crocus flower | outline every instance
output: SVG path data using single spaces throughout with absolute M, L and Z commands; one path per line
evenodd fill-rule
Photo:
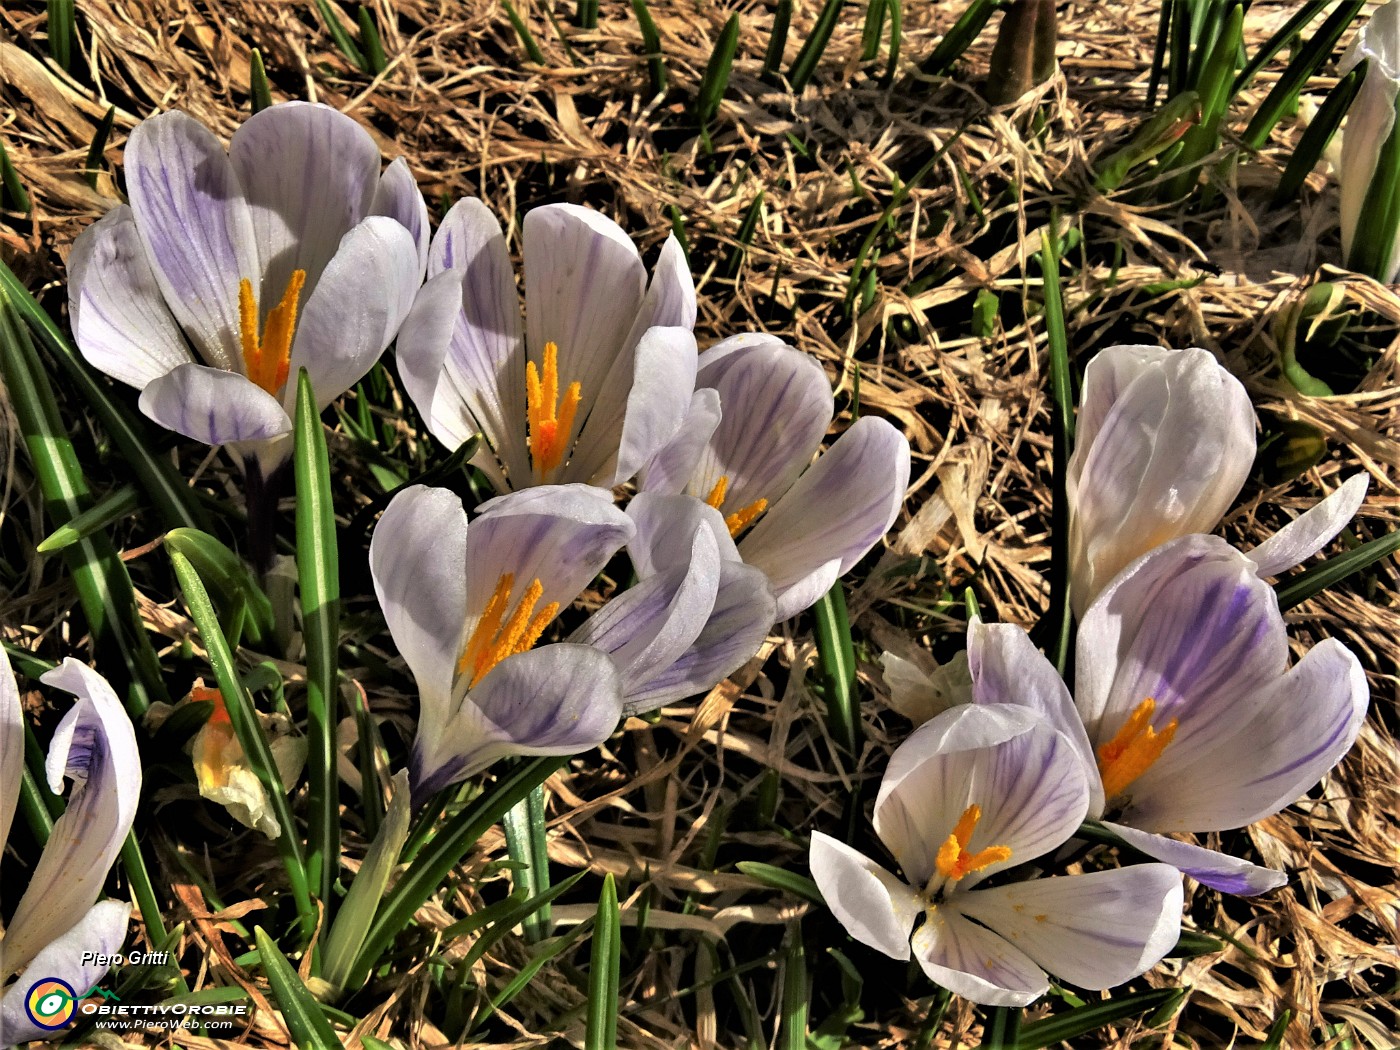
M 824 372 L 812 358 L 769 335 L 746 334 L 725 339 L 701 354 L 694 396 L 678 433 L 645 465 L 639 485 L 643 491 L 686 494 L 720 510 L 745 562 L 765 572 L 774 590 L 779 620 L 787 619 L 814 603 L 882 538 L 898 514 L 908 482 L 910 457 L 907 439 L 885 420 L 861 417 L 813 464 L 834 414 L 834 396 Z
M 459 499 L 449 490 L 412 486 L 395 496 L 375 529 L 370 548 L 370 563 L 377 595 L 392 636 L 416 680 L 421 700 L 410 770 L 415 807 L 438 789 L 473 775 L 505 755 L 568 755 L 596 746 L 616 728 L 622 708 L 622 679 L 611 657 L 593 646 L 565 642 L 533 648 L 560 610 L 575 599 L 633 534 L 633 523 L 612 504 L 609 493 L 585 485 L 543 486 L 488 501 L 470 524 Z
M 1016 704 L 1032 709 L 1071 739 L 1090 788 L 1089 817 L 1103 822 L 1130 845 L 1223 892 L 1250 895 L 1283 885 L 1287 875 L 1166 836 L 1240 828 L 1278 812 L 1314 786 L 1349 750 L 1363 723 L 1370 692 L 1357 658 L 1336 640 L 1323 640 L 1290 668 L 1287 630 L 1272 589 L 1260 576 L 1277 574 L 1309 556 L 1340 530 L 1365 496 L 1365 475 L 1358 476 L 1251 552 L 1242 553 L 1217 537 L 1194 535 L 1172 541 L 1137 560 L 1102 592 L 1079 623 L 1075 697 L 1019 626 L 974 624 L 969 630 L 969 659 L 977 704 Z
M 915 730 L 892 755 L 873 809 L 876 834 L 900 867 L 899 876 L 836 839 L 816 831 L 811 836 L 810 870 L 827 904 L 852 937 L 896 959 L 906 960 L 911 947 L 922 969 L 936 984 L 977 1003 L 1000 1006 L 1025 1006 L 1049 990 L 1046 970 L 1079 987 L 1101 989 L 1122 983 L 1156 965 L 1178 940 L 1183 893 L 1179 872 L 1165 864 L 1147 864 L 1083 874 L 983 885 L 989 878 L 1050 853 L 1074 835 L 1086 811 L 1090 794 L 1071 742 L 1028 711 L 1012 707 L 963 705 L 944 712 Z
M 396 334 L 424 277 L 428 227 L 425 203 L 402 159 L 383 172 L 376 142 L 356 121 L 324 105 L 291 102 L 268 107 L 235 131 L 227 153 L 210 130 L 186 114 L 172 111 L 144 121 L 131 133 L 124 156 L 130 204 L 117 207 L 78 237 L 69 261 L 70 315 L 76 343 L 89 364 L 140 391 L 140 407 L 152 420 L 193 440 L 230 446 L 266 476 L 289 456 L 297 370 L 306 367 L 322 408 L 366 374 Z
M 58 725 L 44 767 L 51 790 L 61 793 L 65 776 L 74 782 L 66 809 L 54 825 L 44 850 L 0 944 L 0 1047 L 48 1036 L 45 1019 L 62 1017 L 63 996 L 81 997 L 110 967 L 82 961 L 84 952 L 108 956 L 119 953 L 126 936 L 130 905 L 116 900 L 94 903 L 135 817 L 142 776 L 133 727 L 112 689 L 100 675 L 71 658 L 42 676 L 41 681 L 79 697 Z M 6 841 L 18 796 L 23 765 L 24 735 L 18 688 L 6 654 L 0 648 L 0 844 Z M 40 977 L 52 995 L 46 999 L 43 989 L 30 996 Z M 39 1009 L 39 1024 L 30 1011 L 38 1005 Z
M 1380 6 L 1360 28 L 1337 70 L 1342 76 L 1366 60 L 1367 69 L 1364 80 L 1347 113 L 1338 176 L 1340 187 L 1340 221 L 1343 256 L 1349 266 L 1362 270 L 1386 284 L 1393 283 L 1400 275 L 1400 225 L 1381 230 L 1365 225 L 1378 223 L 1377 213 L 1365 209 L 1385 147 L 1394 130 L 1400 83 L 1400 5 L 1393 2 Z
M 1086 368 L 1073 454 L 1068 464 L 1066 491 L 1070 509 L 1071 596 L 1078 617 L 1118 572 L 1140 555 L 1181 535 L 1212 532 L 1241 489 L 1255 455 L 1254 413 L 1244 387 L 1205 350 L 1123 345 L 1103 349 Z
M 585 482 L 610 488 L 629 480 L 648 457 L 674 433 L 692 394 L 697 353 L 691 330 L 697 312 L 693 284 L 680 244 L 671 236 L 663 246 L 649 285 L 641 257 L 620 226 L 591 209 L 563 204 L 539 207 L 526 214 L 522 226 L 525 314 L 523 323 L 509 256 L 499 222 L 479 199 L 462 199 L 448 212 L 432 242 L 425 285 L 398 341 L 397 358 L 404 385 L 431 433 L 453 450 L 479 430 L 488 445 L 474 460 L 501 493 L 547 483 Z

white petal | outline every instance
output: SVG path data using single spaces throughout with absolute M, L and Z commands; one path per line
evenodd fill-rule
M 992 931 L 968 921 L 949 903 L 929 911 L 927 921 L 915 932 L 912 943 L 915 955 L 922 969 L 935 983 L 973 1002 L 984 1005 L 1016 1007 L 1028 1005 L 1047 992 L 1049 985 L 1045 973 L 1012 944 Z
M 450 399 L 455 410 L 441 413 L 441 420 L 433 412 L 437 390 L 443 377 L 446 357 L 461 307 L 461 273 L 448 271 L 436 275 L 417 291 L 412 308 L 398 331 L 395 355 L 399 376 L 405 391 L 423 418 L 430 433 L 453 451 L 477 430 L 475 423 L 460 401 Z
M 637 487 L 644 492 L 684 493 L 687 489 L 722 417 L 719 393 L 711 387 L 694 390 L 687 409 L 675 434 L 640 470 Z
M 1368 70 L 1361 88 L 1349 109 L 1343 139 L 1339 178 L 1341 190 L 1341 228 L 1344 259 L 1350 253 L 1367 195 L 1373 180 L 1381 148 L 1388 139 L 1395 122 L 1397 93 L 1400 89 L 1400 7 L 1383 3 L 1371 16 L 1358 32 L 1339 66 L 1339 74 L 1345 74 L 1364 59 L 1368 61 Z
M 828 906 L 853 938 L 895 959 L 906 960 L 910 957 L 910 932 L 923 907 L 915 891 L 881 866 L 845 844 L 820 832 L 812 832 L 809 861 L 812 875 Z
M 159 424 L 190 439 L 214 445 L 268 440 L 292 431 L 292 421 L 277 399 L 238 373 L 193 363 L 181 365 L 147 385 L 138 401 L 142 412 Z
M 24 763 L 24 722 L 17 682 L 7 653 L 0 647 L 0 850 L 7 839 L 19 793 Z
M 1136 849 L 1179 870 L 1205 885 L 1225 893 L 1250 896 L 1276 889 L 1288 882 L 1286 873 L 1259 866 L 1235 857 L 1112 822 L 1105 822 L 1106 827 Z
M 643 301 L 628 337 L 628 345 L 634 345 L 650 327 L 682 327 L 688 330 L 693 329 L 697 313 L 697 307 L 694 283 L 683 249 L 675 236 L 670 234 L 662 247 Z
M 1364 501 L 1370 477 L 1363 473 L 1352 476 L 1335 491 L 1246 554 L 1257 566 L 1258 575 L 1266 577 L 1276 576 L 1297 565 L 1321 549 L 1349 524 Z
M 429 217 L 426 203 L 404 158 L 399 156 L 388 166 L 380 178 L 369 211 L 369 215 L 384 215 L 395 219 L 410 232 L 418 249 L 419 265 L 419 280 L 422 280 L 427 267 L 430 238 Z
M 684 495 L 664 495 L 643 491 L 629 502 L 626 513 L 635 525 L 635 532 L 628 545 L 629 556 L 640 579 L 689 560 L 691 538 L 701 526 L 713 534 L 722 560 L 739 561 L 739 555 L 722 517 L 718 511 L 696 498 Z

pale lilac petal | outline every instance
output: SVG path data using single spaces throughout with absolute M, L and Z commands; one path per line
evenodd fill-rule
M 444 397 L 440 412 L 434 413 L 436 394 L 443 376 L 446 357 L 461 308 L 461 290 L 462 276 L 459 272 L 448 271 L 437 274 L 417 291 L 412 308 L 398 331 L 395 356 L 400 379 L 405 391 L 423 418 L 430 433 L 451 450 L 455 450 L 478 429 L 462 401 Z
M 782 348 L 791 349 L 780 337 L 761 332 L 748 332 L 729 336 L 712 345 L 700 355 L 697 385 L 714 386 L 728 366 L 727 361 L 734 355 L 758 347 Z
M 480 430 L 517 488 L 530 484 L 531 464 L 526 442 L 526 368 L 520 307 L 506 242 L 497 219 L 481 201 L 470 197 L 455 204 L 441 223 L 430 252 L 429 276 L 447 269 L 463 274 L 459 312 L 445 357 L 442 375 L 431 403 L 417 402 L 435 435 L 449 445 L 448 435 L 461 434 L 463 410 Z
M 0 850 L 7 839 L 19 793 L 24 761 L 24 722 L 17 682 L 7 653 L 0 646 Z
M 1101 813 L 1104 802 L 1095 754 L 1068 689 L 1053 665 L 1037 650 L 1023 628 L 1010 624 L 985 624 L 975 617 L 968 627 L 968 667 L 972 677 L 973 702 L 983 704 L 1009 704 L 1030 709 L 1071 741 L 1082 765 L 1090 791 L 1090 814 Z
M 380 177 L 369 210 L 368 215 L 384 215 L 395 219 L 409 231 L 418 250 L 419 268 L 419 281 L 423 279 L 427 267 L 430 238 L 429 217 L 427 206 L 405 159 L 399 156 L 388 166 Z
M 1369 484 L 1369 476 L 1363 473 L 1352 476 L 1335 491 L 1244 555 L 1256 564 L 1258 575 L 1265 577 L 1276 576 L 1309 558 L 1329 542 L 1349 524 L 1363 503 Z
M 488 603 L 501 575 L 510 572 L 515 580 L 511 607 L 533 580 L 539 579 L 543 589 L 540 606 L 556 601 L 565 607 L 574 600 L 621 548 L 631 540 L 635 526 L 625 514 L 613 505 L 610 492 L 585 485 L 538 486 L 501 496 L 483 503 L 468 532 L 467 553 L 469 632 Z
M 720 564 L 717 594 L 710 615 L 700 633 L 684 653 L 644 685 L 631 687 L 625 701 L 626 713 L 633 714 L 654 710 L 670 703 L 708 691 L 744 664 L 757 652 L 775 621 L 776 605 L 769 585 L 762 573 L 737 561 L 723 560 Z
M 213 445 L 267 440 L 292 431 L 292 421 L 277 399 L 240 374 L 202 365 L 190 363 L 181 365 L 147 385 L 140 396 L 139 405 L 143 413 L 161 425 L 190 439 Z
M 132 211 L 146 254 L 166 302 L 208 364 L 234 369 L 242 359 L 239 319 L 239 282 L 246 277 L 257 287 L 261 270 L 253 221 L 238 178 L 221 144 L 207 128 L 185 113 L 172 111 L 141 122 L 133 131 L 126 146 L 124 167 Z
M 693 278 L 683 249 L 675 236 L 670 234 L 664 243 L 655 266 L 644 298 L 628 336 L 627 343 L 632 346 L 652 327 L 681 327 L 689 330 L 693 329 L 698 311 Z
M 1019 1007 L 1029 1005 L 1049 990 L 1047 976 L 1031 959 L 998 934 L 966 919 L 949 905 L 928 910 L 926 921 L 915 932 L 912 943 L 914 954 L 925 974 L 938 985 L 973 1002 L 989 1006 Z
M 1123 983 L 1155 966 L 1179 940 L 1183 899 L 1182 879 L 1176 868 L 1163 864 L 1146 864 L 1065 877 L 1032 879 L 958 895 L 948 904 L 1005 938 L 1048 972 L 1083 989 L 1103 990 Z
M 719 394 L 723 416 L 689 481 L 688 493 L 705 499 L 722 476 L 727 479 L 726 498 L 720 509 L 726 516 L 763 498 L 771 506 L 782 497 L 811 462 L 834 415 L 834 401 L 829 382 L 820 365 L 810 356 L 763 335 L 744 342 L 731 340 L 701 355 L 696 386 L 715 388 Z
M 1255 456 L 1254 413 L 1245 388 L 1204 349 L 1174 350 L 1139 346 L 1118 346 L 1099 353 L 1086 369 L 1081 415 L 1066 481 L 1071 518 L 1071 574 L 1075 612 L 1078 616 L 1111 579 L 1137 557 L 1178 536 L 1212 531 L 1238 494 Z
M 182 332 L 168 308 L 147 258 L 129 207 L 124 205 L 113 209 L 77 237 L 68 261 L 70 321 L 77 346 L 90 365 L 121 382 L 139 388 L 192 358 Z
M 910 932 L 923 907 L 915 891 L 880 865 L 843 843 L 820 832 L 811 834 L 809 863 L 813 878 L 829 908 L 853 938 L 897 960 L 907 960 L 910 956 Z
M 134 819 L 142 781 L 142 767 L 131 722 L 108 683 L 96 672 L 70 658 L 40 678 L 46 685 L 76 694 L 79 699 L 59 723 L 49 750 L 45 769 L 52 789 L 61 792 L 65 775 L 74 782 L 65 812 L 59 817 L 5 934 L 5 967 L 22 970 L 41 949 L 74 927 L 95 901 Z
M 1105 826 L 1137 850 L 1170 865 L 1201 883 L 1221 892 L 1237 895 L 1250 896 L 1273 890 L 1286 884 L 1288 880 L 1286 873 L 1257 865 L 1216 851 L 1178 841 L 1116 823 L 1106 822 Z
M 531 360 L 540 368 L 545 344 L 552 341 L 558 346 L 559 390 L 576 381 L 581 384 L 581 402 L 575 428 L 588 416 L 617 357 L 628 350 L 627 337 L 643 299 L 646 272 L 636 248 L 620 226 L 596 211 L 574 205 L 558 204 L 536 208 L 525 214 L 522 229 L 527 344 Z
M 265 109 L 246 120 L 232 136 L 228 155 L 248 201 L 262 267 L 262 281 L 253 280 L 263 314 L 280 299 L 295 268 L 306 271 L 305 296 L 311 296 L 345 235 L 368 215 L 380 178 L 380 153 L 369 133 L 355 120 L 325 105 L 288 101 Z
M 820 459 L 777 501 L 738 544 L 745 562 L 765 571 L 777 594 L 779 619 L 786 619 L 816 602 L 846 572 L 881 540 L 898 515 L 908 484 L 910 457 L 907 439 L 885 420 L 867 416 L 854 423 Z
M 420 694 L 419 735 L 438 733 L 449 717 L 457 662 L 464 643 L 464 632 L 468 617 L 467 592 L 467 515 L 458 497 L 447 489 L 413 486 L 394 495 L 371 537 L 369 560 L 375 591 L 396 648 L 410 666 Z
M 82 961 L 85 952 L 108 957 L 119 955 L 126 940 L 131 907 L 127 902 L 108 900 L 92 905 L 68 931 L 47 944 L 30 961 L 27 972 L 6 990 L 0 1002 L 0 1045 L 6 1047 L 52 1036 L 54 1030 L 41 1028 L 30 1020 L 26 1007 L 29 990 L 41 977 L 63 981 L 77 998 L 95 986 L 110 969 L 110 965 Z M 12 965 L 7 954 L 6 969 Z
M 702 388 L 694 391 L 676 432 L 641 469 L 638 476 L 638 489 L 644 492 L 685 493 L 722 417 L 719 393 L 711 388 Z
M 1368 70 L 1361 87 L 1348 112 L 1338 175 L 1341 190 L 1340 223 L 1344 258 L 1350 253 L 1382 148 L 1388 139 L 1395 123 L 1397 93 L 1400 89 L 1400 6 L 1382 3 L 1361 27 L 1338 67 L 1339 75 L 1347 73 L 1363 60 L 1368 61 Z M 1376 276 L 1388 284 L 1394 280 L 1393 274 Z M 1392 267 L 1400 267 L 1400 251 L 1392 259 Z
M 1178 734 L 1159 759 L 1131 788 L 1133 801 L 1121 820 L 1146 830 L 1160 832 L 1224 830 L 1244 826 L 1274 814 L 1306 793 L 1349 752 L 1365 719 L 1370 691 L 1357 657 L 1333 638 L 1319 643 L 1285 675 L 1258 684 L 1250 693 L 1224 696 L 1182 713 Z
M 289 380 L 282 400 L 289 411 L 294 410 L 298 369 L 306 367 L 319 405 L 322 409 L 361 379 L 375 364 L 395 335 L 412 307 L 421 279 L 412 235 L 396 221 L 382 215 L 365 219 L 346 235 L 301 312 L 291 354 Z
M 914 731 L 891 756 L 873 811 L 875 830 L 912 884 L 923 886 L 935 872 L 935 856 L 969 805 L 981 806 L 981 818 L 966 848 L 973 854 L 991 846 L 1007 846 L 1012 856 L 968 875 L 956 884 L 960 892 L 1002 869 L 1027 862 L 1059 846 L 1073 834 L 1086 814 L 1089 797 L 1082 766 L 1069 740 L 1046 724 L 1033 711 L 1005 705 L 962 705 L 940 714 Z
M 626 513 L 635 525 L 635 532 L 628 545 L 629 556 L 640 579 L 674 566 L 686 563 L 690 555 L 690 542 L 697 529 L 703 527 L 714 535 L 722 561 L 740 561 L 739 553 L 719 512 L 695 497 L 642 492 L 629 501 Z

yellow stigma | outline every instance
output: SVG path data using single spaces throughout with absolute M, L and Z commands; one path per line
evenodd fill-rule
M 251 381 L 274 396 L 280 391 L 288 378 L 292 345 L 298 310 L 298 302 L 306 277 L 305 270 L 295 269 L 292 274 L 280 301 L 268 314 L 261 338 L 258 329 L 258 309 L 251 282 L 246 278 L 241 280 L 239 288 L 239 307 L 240 335 L 246 374 Z
M 1008 860 L 1012 855 L 1011 848 L 1004 846 L 990 846 L 974 854 L 968 852 L 967 847 L 981 816 L 980 806 L 975 803 L 968 806 L 961 816 L 953 831 L 939 849 L 935 862 L 938 873 L 948 880 L 958 880 L 970 873 L 982 870 L 992 864 Z
M 514 583 L 514 574 L 506 573 L 501 576 L 484 612 L 466 643 L 458 662 L 458 675 L 471 673 L 469 688 L 475 687 L 492 668 L 509 656 L 530 650 L 559 610 L 559 602 L 549 602 L 536 613 L 535 608 L 543 594 L 542 582 L 537 578 L 526 589 L 508 620 L 506 616 Z
M 1147 698 L 1136 707 L 1127 721 L 1112 739 L 1098 749 L 1097 756 L 1106 801 L 1119 795 L 1157 760 L 1174 737 L 1178 724 L 1174 717 L 1159 732 L 1150 725 L 1155 709 L 1155 699 Z
M 736 536 L 766 510 L 768 503 L 766 499 L 759 499 L 726 516 L 724 520 L 732 538 Z M 718 510 L 722 508 L 726 496 L 729 479 L 727 475 L 722 475 L 713 487 L 705 501 L 708 505 Z
M 581 384 L 577 381 L 570 383 L 560 404 L 559 397 L 558 348 L 552 341 L 544 345 L 543 380 L 534 362 L 527 363 L 527 404 L 528 444 L 535 465 L 542 476 L 547 475 L 560 465 L 564 459 L 576 413 L 581 399 Z

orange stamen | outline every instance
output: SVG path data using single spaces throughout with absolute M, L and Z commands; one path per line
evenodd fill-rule
M 735 537 L 765 511 L 768 505 L 768 500 L 760 498 L 735 512 L 725 516 L 725 522 L 731 537 Z M 719 510 L 725 501 L 729 479 L 727 475 L 722 475 L 714 485 L 705 501 L 710 506 Z
M 1126 722 L 1113 738 L 1098 749 L 1097 754 L 1105 798 L 1110 800 L 1117 797 L 1158 759 L 1173 738 L 1178 726 L 1178 719 L 1172 718 L 1159 732 L 1150 724 L 1155 710 L 1155 699 L 1147 698 L 1136 707 Z
M 937 872 L 946 879 L 955 881 L 972 872 L 980 871 L 992 864 L 1008 860 L 1012 855 L 1011 848 L 1004 846 L 990 846 L 974 854 L 968 852 L 967 847 L 981 816 L 980 806 L 974 803 L 964 811 L 953 831 L 941 846 L 935 860 Z
M 541 476 L 547 475 L 559 466 L 564 460 L 577 410 L 581 400 L 581 384 L 576 381 L 569 384 L 560 403 L 559 397 L 558 346 L 552 340 L 544 345 L 543 380 L 534 362 L 527 363 L 527 416 L 529 448 L 535 465 Z
M 306 271 L 299 269 L 293 271 L 280 301 L 268 314 L 261 338 L 258 329 L 258 309 L 251 282 L 245 278 L 240 281 L 239 292 L 240 338 L 246 373 L 250 380 L 269 393 L 276 395 L 285 384 L 289 374 L 292 343 L 295 331 L 299 299 L 306 277 Z
M 220 691 L 216 688 L 208 688 L 201 685 L 196 685 L 191 689 L 190 700 L 194 702 L 213 702 L 214 708 L 208 720 L 211 723 L 232 723 Z
M 533 647 L 558 612 L 559 602 L 549 602 L 536 614 L 535 608 L 543 595 L 543 586 L 538 578 L 531 582 L 507 620 L 506 615 L 514 582 L 513 574 L 505 573 L 500 578 L 486 608 L 463 649 L 457 668 L 459 675 L 471 672 L 469 688 L 475 687 L 486 674 L 506 657 L 528 650 Z

